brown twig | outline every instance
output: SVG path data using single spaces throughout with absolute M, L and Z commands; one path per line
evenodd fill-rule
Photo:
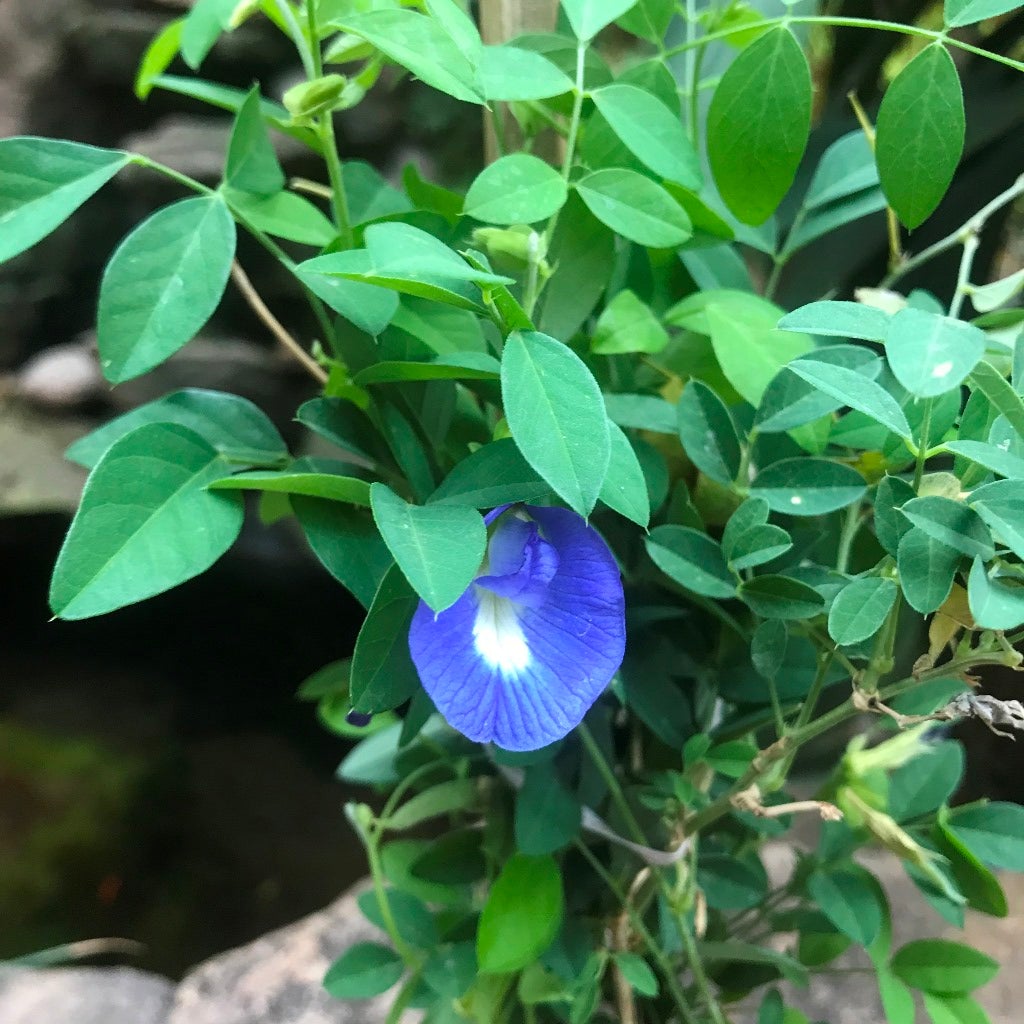
M 323 385 L 328 379 L 327 373 L 286 329 L 265 304 L 252 284 L 248 276 L 237 261 L 232 261 L 231 274 L 233 280 L 252 310 L 285 349 L 298 360 L 307 372 Z

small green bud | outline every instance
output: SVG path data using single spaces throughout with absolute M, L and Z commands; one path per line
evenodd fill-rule
M 317 116 L 335 109 L 343 96 L 348 80 L 344 75 L 330 74 L 317 79 L 301 83 L 288 90 L 283 97 L 283 103 L 296 123 L 308 122 Z

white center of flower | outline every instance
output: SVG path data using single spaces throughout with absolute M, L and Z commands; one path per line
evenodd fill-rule
M 479 603 L 473 629 L 475 649 L 490 668 L 496 669 L 504 675 L 516 675 L 528 666 L 531 660 L 530 653 L 512 602 L 481 587 L 477 591 Z

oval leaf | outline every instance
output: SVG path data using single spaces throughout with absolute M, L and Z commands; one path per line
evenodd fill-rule
M 328 970 L 323 981 L 324 987 L 333 998 L 362 999 L 381 994 L 398 982 L 404 972 L 404 963 L 395 951 L 382 945 L 373 943 L 358 943 L 346 951 Z
M 654 563 L 671 578 L 691 591 L 709 597 L 722 599 L 735 597 L 736 581 L 727 565 L 720 546 L 710 537 L 692 528 L 673 525 L 658 526 L 646 540 L 647 551 Z
M 729 410 L 715 392 L 700 380 L 692 379 L 685 387 L 677 406 L 679 434 L 685 452 L 696 467 L 707 476 L 725 485 L 731 485 L 739 471 L 741 459 L 740 441 Z
M 865 494 L 866 486 L 863 477 L 851 467 L 837 462 L 814 458 L 789 458 L 769 465 L 759 473 L 752 486 L 751 493 L 765 499 L 773 511 L 798 516 L 814 516 L 828 513 L 844 507 L 860 499 Z
M 190 341 L 214 313 L 226 286 L 235 250 L 235 225 L 221 197 L 203 197 L 179 201 L 157 212 L 126 237 L 111 257 L 102 279 L 97 317 L 97 334 L 101 367 L 108 380 L 117 383 L 134 378 L 158 365 Z
M 907 307 L 892 316 L 884 341 L 887 359 L 897 380 L 916 397 L 932 397 L 943 394 L 960 385 L 978 364 L 985 350 L 987 339 L 984 332 L 971 324 L 924 310 Z
M 959 943 L 943 940 L 918 940 L 907 944 L 896 952 L 891 963 L 894 973 L 906 984 L 930 993 L 958 995 L 969 992 L 985 984 L 995 976 L 999 969 L 998 963 L 979 951 Z
M 858 643 L 874 635 L 883 624 L 897 597 L 898 588 L 892 580 L 878 577 L 869 577 L 854 581 L 842 589 L 833 603 L 829 613 L 828 624 L 829 634 L 838 645 L 847 645 Z
M 480 917 L 477 936 L 477 957 L 481 973 L 505 974 L 522 969 L 536 960 L 552 943 L 560 929 L 563 913 L 563 885 L 558 865 L 551 856 L 537 857 L 515 854 L 507 860 L 493 884 Z
M 526 460 L 579 515 L 589 515 L 599 496 L 610 460 L 611 445 L 607 418 L 599 387 L 585 364 L 565 345 L 539 332 L 514 332 L 507 340 L 502 358 L 501 385 L 505 413 L 512 436 Z
M 741 222 L 758 225 L 768 218 L 791 186 L 807 142 L 810 128 L 812 88 L 808 62 L 799 43 L 788 28 L 776 28 L 765 33 L 739 54 L 720 81 L 712 99 L 707 118 L 707 143 L 710 163 L 721 197 Z
M 97 464 L 86 483 L 81 502 L 57 560 L 50 588 L 50 606 L 59 618 L 80 619 L 102 614 L 163 592 L 207 570 L 232 544 L 240 531 L 244 512 L 240 496 L 210 493 L 206 485 L 222 476 L 228 466 L 214 447 L 192 430 L 173 424 L 145 424 L 114 443 Z
M 633 85 L 616 83 L 595 90 L 590 97 L 623 144 L 645 165 L 660 176 L 698 192 L 702 185 L 699 160 L 679 118 L 654 95 Z
M 482 171 L 473 182 L 466 196 L 464 214 L 484 222 L 505 225 L 534 223 L 548 218 L 563 206 L 567 197 L 567 187 L 561 175 L 550 165 L 530 154 L 521 153 L 501 157 Z
M 30 137 L 0 139 L 0 262 L 10 259 L 32 246 L 55 229 L 131 160 L 128 154 L 65 141 Z
M 679 246 L 692 236 L 692 227 L 688 216 L 665 189 L 638 172 L 619 168 L 597 170 L 576 183 L 577 192 L 597 219 L 622 236 L 641 245 L 656 248 L 669 248 Z
M 435 612 L 441 612 L 455 603 L 468 587 L 480 569 L 487 543 L 487 531 L 480 513 L 467 506 L 434 504 L 427 506 L 416 506 L 405 502 L 385 485 L 376 483 L 369 489 L 374 518 L 385 542 L 412 586 Z
M 935 43 L 922 51 L 899 73 L 884 95 L 877 118 L 875 152 L 882 188 L 889 204 L 908 230 L 917 227 L 935 210 L 948 188 L 963 150 L 965 125 L 962 90 L 954 62 L 943 45 Z

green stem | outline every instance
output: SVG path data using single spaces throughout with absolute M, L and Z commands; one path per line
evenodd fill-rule
M 345 248 L 352 248 L 353 238 L 350 214 L 344 182 L 343 166 L 339 157 L 332 112 L 328 110 L 316 119 L 316 131 L 323 150 L 331 189 L 331 205 L 335 223 Z M 316 18 L 316 4 L 307 1 L 306 5 L 311 51 L 311 80 L 323 77 L 322 55 Z M 288 0 L 281 0 L 287 5 Z
M 322 71 L 317 71 L 314 53 L 319 54 L 319 41 L 315 29 L 310 31 L 310 39 L 306 40 L 289 0 L 272 0 L 274 7 L 279 13 L 284 23 L 300 57 L 307 79 L 314 79 L 322 76 Z M 311 23 L 315 19 L 314 3 L 308 2 L 306 6 Z
M 891 31 L 898 34 L 914 36 L 949 45 L 1007 66 L 1019 71 L 1024 71 L 1024 63 L 972 45 L 954 37 L 947 36 L 945 32 L 883 20 L 830 16 L 787 16 L 783 18 L 769 19 L 711 33 L 694 40 L 685 42 L 665 51 L 667 57 L 682 53 L 694 47 L 702 47 L 710 43 L 726 39 L 740 32 L 746 32 L 763 28 L 767 29 L 782 24 L 815 24 L 831 26 Z
M 988 220 L 992 215 L 1024 193 L 1024 175 L 1020 175 L 1013 184 L 994 198 L 955 230 L 919 253 L 906 259 L 880 282 L 879 287 L 888 289 L 901 277 L 928 262 L 935 257 L 965 242 L 969 234 L 979 234 Z
M 400 934 L 389 904 L 383 884 L 384 874 L 378 847 L 378 834 L 372 829 L 367 831 L 366 840 L 367 858 L 375 894 L 385 929 L 395 949 L 407 965 L 412 966 L 416 958 L 415 954 L 410 948 Z
M 918 493 L 923 477 L 928 451 L 928 440 L 931 427 L 933 404 L 933 398 L 924 398 L 925 406 L 920 431 L 920 445 L 917 451 L 913 481 L 913 489 Z
M 800 709 L 795 726 L 797 732 L 807 726 L 815 710 L 825 685 L 826 678 L 834 656 L 833 650 L 819 652 L 817 670 L 806 698 Z
M 633 907 L 627 895 L 584 842 L 576 840 L 576 847 L 613 894 L 629 918 L 633 930 L 641 939 L 661 971 L 672 999 L 684 1024 L 700 1024 L 688 1002 L 680 984 L 674 967 Z
M 859 503 L 848 507 L 838 543 L 836 569 L 838 573 L 845 574 L 848 570 L 853 545 L 862 522 Z
M 697 989 L 714 1024 L 728 1024 L 719 1004 L 712 991 L 710 983 L 702 964 L 695 940 L 684 920 L 679 929 L 685 952 Z
M 590 758 L 607 786 L 612 799 L 619 811 L 635 842 L 646 847 L 648 842 L 626 799 L 621 786 L 611 767 L 608 763 L 589 728 L 585 723 L 581 723 L 576 730 Z
M 969 293 L 969 283 L 974 260 L 980 244 L 978 232 L 970 231 L 964 241 L 963 251 L 959 267 L 955 290 L 950 305 L 948 315 L 952 318 L 958 318 L 964 301 Z M 924 436 L 923 443 L 927 444 L 927 435 Z

